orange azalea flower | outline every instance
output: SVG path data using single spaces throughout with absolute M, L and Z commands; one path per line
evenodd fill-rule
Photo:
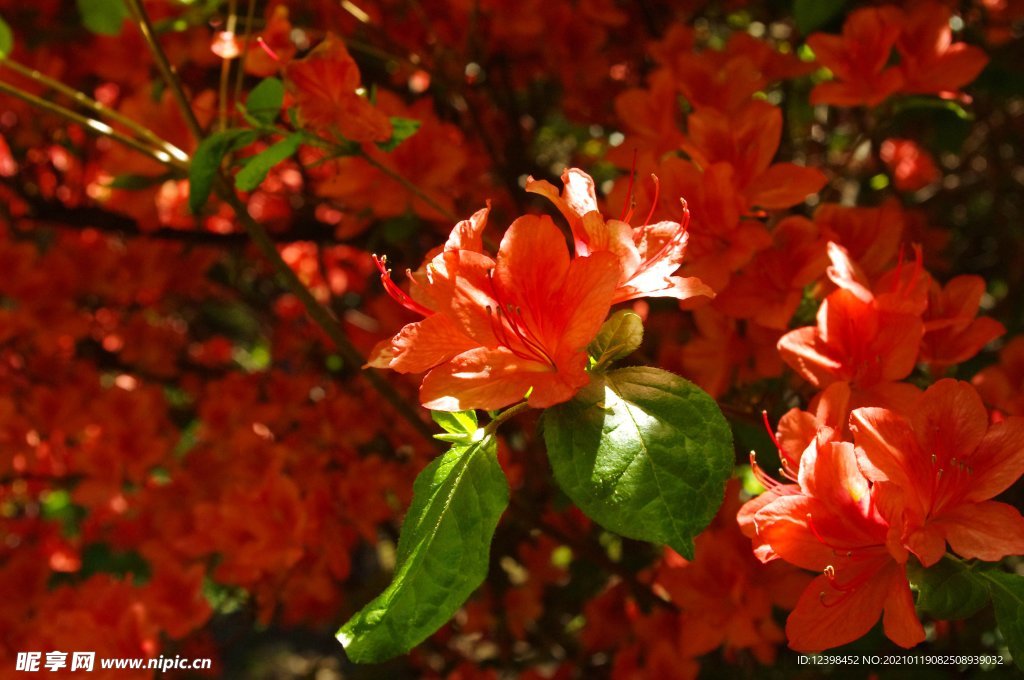
M 826 237 L 842 245 L 849 255 L 871 280 L 879 276 L 896 262 L 906 225 L 906 215 L 897 200 L 893 199 L 877 207 L 852 207 L 829 203 L 820 205 L 814 213 L 814 221 Z
M 570 225 L 578 256 L 601 252 L 610 252 L 618 258 L 621 273 L 613 303 L 649 296 L 672 297 L 682 300 L 698 296 L 714 297 L 713 291 L 698 278 L 674 276 L 684 257 L 688 240 L 687 228 L 690 215 L 683 200 L 682 222 L 664 221 L 649 225 L 650 214 L 642 227 L 632 227 L 627 223 L 633 211 L 628 211 L 621 220 L 607 220 L 599 213 L 593 179 L 582 170 L 571 168 L 564 171 L 562 177 L 564 188 L 561 194 L 548 181 L 527 179 L 526 190 L 546 197 L 558 207 Z
M 1012 417 L 990 427 L 987 412 L 977 392 L 967 383 L 948 379 L 939 381 L 926 390 L 910 418 L 882 408 L 864 408 L 853 411 L 850 426 L 855 438 L 860 465 L 867 478 L 878 483 L 888 483 L 889 503 L 902 505 L 905 525 L 900 540 L 926 567 L 935 563 L 946 553 L 946 542 L 961 557 L 995 561 L 1007 555 L 1024 554 L 1024 518 L 1014 506 L 990 500 L 1014 483 L 1024 472 L 1024 418 Z
M 972 381 L 986 403 L 1006 414 L 1024 416 L 1024 337 L 1019 336 L 1010 340 L 1000 351 L 998 364 L 985 368 L 976 375 Z
M 900 88 L 903 79 L 898 67 L 887 67 L 891 51 L 899 36 L 903 14 L 896 7 L 884 7 L 859 9 L 849 14 L 844 24 L 841 36 L 818 33 L 811 35 L 807 41 L 819 62 L 833 72 L 836 80 L 817 84 L 810 94 L 811 104 L 829 104 L 840 106 L 877 105 Z
M 910 647 L 924 640 L 925 633 L 914 611 L 914 603 L 905 572 L 908 553 L 893 537 L 894 509 L 884 503 L 885 481 L 873 484 L 859 471 L 853 444 L 831 441 L 832 431 L 827 428 L 801 456 L 798 484 L 780 486 L 747 504 L 738 518 L 746 534 L 755 536 L 756 553 L 765 563 L 777 558 L 820 573 L 804 591 L 788 619 L 786 629 L 790 647 L 799 651 L 820 650 L 845 644 L 865 635 L 882 616 L 885 634 L 900 646 Z
M 902 28 L 897 44 L 901 59 L 900 66 L 904 81 L 900 91 L 910 93 L 955 95 L 957 90 L 973 81 L 979 74 L 988 62 L 988 57 L 981 48 L 961 42 L 953 43 L 950 24 L 951 10 L 947 5 L 936 2 L 922 2 L 906 13 L 902 23 Z
M 772 210 L 793 206 L 821 189 L 828 180 L 819 169 L 802 167 L 792 163 L 772 163 L 780 144 L 782 129 L 782 114 L 780 109 L 765 102 L 755 100 L 727 117 L 712 109 L 700 109 L 687 119 L 688 136 L 681 146 L 697 166 L 705 171 L 718 163 L 726 163 L 734 169 L 731 178 L 738 193 L 742 195 L 747 210 L 757 207 Z
M 784 361 L 805 379 L 817 387 L 823 388 L 840 381 L 849 383 L 854 390 L 852 405 L 879 404 L 905 407 L 916 398 L 918 390 L 910 384 L 898 382 L 911 373 L 917 360 L 924 325 L 920 317 L 927 302 L 925 293 L 928 278 L 918 264 L 912 267 L 900 266 L 878 281 L 876 295 L 869 287 L 863 274 L 842 248 L 832 242 L 828 246 L 832 264 L 828 269 L 829 278 L 840 288 L 825 298 L 819 309 L 816 326 L 799 328 L 788 333 L 779 340 L 778 348 Z
M 801 216 L 790 216 L 779 222 L 772 232 L 773 247 L 757 254 L 752 262 L 740 272 L 720 294 L 715 303 L 716 307 L 729 316 L 750 319 L 764 327 L 785 331 L 803 296 L 804 288 L 814 282 L 824 272 L 827 261 L 825 240 L 814 223 Z
M 294 95 L 302 123 L 316 129 L 335 129 L 346 139 L 357 142 L 385 141 L 391 136 L 391 125 L 388 118 L 357 92 L 361 84 L 361 76 L 357 65 L 348 52 L 342 40 L 332 34 L 328 35 L 312 52 L 302 59 L 291 62 L 286 69 L 286 78 Z
M 693 163 L 676 156 L 667 156 L 656 167 L 660 190 L 652 194 L 647 182 L 639 182 L 633 187 L 637 204 L 655 203 L 655 213 L 662 219 L 682 221 L 685 217 L 680 201 L 668 197 L 686 196 L 687 208 L 694 216 L 688 227 L 690 260 L 685 264 L 686 272 L 697 277 L 715 291 L 724 290 L 732 273 L 746 265 L 757 252 L 771 245 L 771 236 L 761 221 L 740 219 L 749 210 L 734 181 L 734 170 L 729 163 L 716 163 L 702 170 Z M 627 206 L 632 204 L 632 194 L 626 182 L 618 182 L 610 198 L 612 204 Z
M 953 278 L 943 287 L 933 280 L 929 292 L 928 308 L 924 317 L 926 332 L 921 345 L 921 359 L 931 365 L 934 371 L 941 371 L 952 365 L 966 361 L 974 356 L 988 343 L 1004 334 L 1006 330 L 1002 323 L 989 317 L 976 317 L 986 286 L 983 278 L 976 276 L 964 275 Z
M 495 259 L 481 251 L 480 234 L 486 224 L 488 208 L 457 225 L 444 249 L 412 276 L 412 296 L 395 287 L 381 261 L 382 280 L 393 298 L 426 317 L 422 321 L 409 324 L 391 339 L 377 345 L 367 365 L 392 368 L 400 372 L 427 372 L 419 394 L 423 406 L 434 410 L 498 409 L 526 398 L 531 406 L 541 409 L 567 400 L 588 383 L 586 347 L 597 333 L 608 312 L 620 276 L 617 258 L 609 252 L 595 252 L 585 257 L 571 258 L 560 231 L 548 217 L 523 216 L 508 228 Z
M 670 72 L 679 90 L 696 109 L 711 108 L 721 113 L 730 113 L 744 107 L 756 92 L 766 89 L 771 83 L 782 79 L 800 76 L 813 70 L 814 66 L 800 61 L 795 55 L 780 53 L 769 44 L 744 32 L 734 32 L 722 50 L 707 49 L 699 52 L 685 46 L 688 36 L 682 31 L 674 31 L 660 44 L 656 45 L 652 52 Z

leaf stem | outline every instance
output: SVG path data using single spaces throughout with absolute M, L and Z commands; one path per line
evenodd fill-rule
M 498 414 L 485 426 L 484 430 L 485 436 L 490 436 L 495 432 L 500 424 L 521 412 L 529 407 L 528 403 L 524 401 L 510 407 Z
M 204 135 L 201 127 L 179 81 L 173 68 L 169 62 L 163 49 L 156 40 L 150 20 L 139 0 L 127 0 L 127 4 L 155 60 L 158 69 L 177 102 L 185 119 L 186 124 L 196 141 L 201 141 Z

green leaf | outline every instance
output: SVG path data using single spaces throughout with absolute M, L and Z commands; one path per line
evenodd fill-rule
M 496 457 L 496 442 L 491 436 L 467 446 L 455 446 L 424 469 L 416 479 L 412 504 L 403 525 L 397 549 L 396 568 L 392 582 L 385 591 L 344 624 L 337 635 L 351 660 L 358 663 L 379 662 L 406 652 L 447 622 L 487 575 L 490 544 L 497 523 L 508 503 L 509 493 L 508 484 Z
M 839 14 L 846 4 L 846 0 L 794 0 L 793 7 L 793 14 L 797 28 L 801 34 L 805 36 L 828 22 Z
M 625 357 L 634 352 L 641 344 L 643 337 L 643 326 L 641 318 L 636 314 L 627 310 L 621 310 L 605 321 L 597 335 L 588 347 L 588 352 L 595 362 L 591 370 L 596 371 L 602 370 L 615 361 Z
M 443 441 L 458 443 L 470 443 L 477 434 L 478 429 L 478 422 L 476 412 L 472 410 L 457 412 L 431 411 L 432 419 L 448 434 L 435 434 L 434 438 Z
M 5 58 L 13 51 L 14 43 L 14 38 L 13 33 L 8 24 L 0 16 L 0 60 Z
M 189 172 L 189 204 L 192 214 L 199 214 L 209 198 L 213 184 L 225 155 L 233 150 L 247 145 L 258 137 L 257 132 L 237 129 L 229 129 L 212 134 L 201 142 L 192 157 Z
M 1019 575 L 995 571 L 978 571 L 978 576 L 987 579 L 996 617 L 996 621 L 1013 659 L 1018 668 L 1024 671 L 1024 579 Z
M 948 111 L 963 121 L 974 121 L 974 114 L 966 109 L 957 101 L 927 96 L 908 96 L 896 100 L 893 105 L 894 115 L 905 111 L 922 110 L 929 110 Z
M 581 510 L 604 527 L 628 537 L 669 545 L 687 558 L 693 558 L 693 538 L 711 521 L 722 501 L 734 458 L 730 428 L 714 400 L 693 384 L 667 371 L 646 367 L 616 369 L 603 376 L 592 375 L 590 384 L 572 401 L 545 410 L 543 421 L 545 441 L 556 481 Z
M 421 121 L 414 119 L 409 119 L 398 117 L 390 117 L 390 121 L 392 126 L 392 133 L 391 138 L 386 141 L 377 143 L 378 148 L 386 152 L 392 151 L 404 141 L 416 133 L 421 125 Z
M 927 569 L 917 569 L 911 575 L 911 580 L 918 589 L 919 593 L 917 604 L 924 611 L 939 619 L 946 620 L 955 620 L 969 617 L 985 606 L 989 598 L 988 589 L 985 582 L 977 573 L 966 567 L 963 562 L 945 559 Z
M 278 79 L 271 76 L 262 81 L 250 92 L 246 102 L 246 113 L 260 124 L 269 125 L 275 121 L 281 110 L 285 92 L 284 84 Z
M 303 138 L 302 133 L 295 133 L 286 137 L 259 153 L 247 159 L 241 169 L 235 177 L 235 187 L 242 191 L 251 191 L 256 189 L 262 182 L 271 169 L 294 154 L 297 150 Z
M 84 26 L 90 31 L 96 34 L 114 36 L 120 34 L 124 21 L 130 16 L 123 0 L 76 0 L 77 7 Z

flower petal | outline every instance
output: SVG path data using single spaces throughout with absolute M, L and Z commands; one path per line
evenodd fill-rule
M 988 429 L 988 418 L 987 411 L 975 389 L 969 383 L 944 378 L 927 389 L 912 415 L 913 428 L 923 451 L 937 456 L 939 460 L 946 461 L 951 459 L 964 460 L 977 449 Z
M 976 451 L 965 461 L 973 468 L 973 476 L 966 498 L 971 501 L 983 501 L 992 498 L 1008 488 L 1024 474 L 1024 417 L 1010 417 L 1000 423 L 993 425 L 984 436 Z
M 997 561 L 1008 555 L 1024 555 L 1024 518 L 1016 508 L 1001 502 L 988 501 L 975 504 L 962 504 L 933 521 L 944 533 L 952 550 L 965 558 L 975 558 L 987 561 Z
M 450 359 L 456 355 L 478 346 L 477 342 L 466 336 L 447 316 L 435 314 L 418 322 L 407 324 L 391 340 L 391 360 L 388 367 L 401 373 L 418 373 L 426 371 Z
M 420 389 L 420 400 L 423 406 L 431 410 L 454 411 L 472 409 L 494 410 L 519 402 L 530 392 L 529 404 L 536 408 L 543 408 L 566 401 L 590 381 L 585 369 L 585 354 L 581 354 L 579 362 L 570 366 L 560 366 L 558 373 L 545 364 L 519 358 L 506 349 L 476 348 L 463 353 L 426 374 Z
M 902 565 L 897 568 L 897 573 L 891 576 L 890 587 L 884 604 L 883 626 L 886 636 L 901 647 L 909 648 L 914 646 L 925 640 L 925 631 L 915 611 L 913 596 L 910 590 L 905 574 L 905 569 Z

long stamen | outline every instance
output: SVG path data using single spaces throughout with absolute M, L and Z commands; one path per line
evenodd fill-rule
M 781 445 L 774 430 L 770 424 L 767 411 L 762 409 L 762 418 L 763 424 L 773 444 L 778 452 L 782 466 L 782 473 L 792 481 L 797 481 L 796 469 L 797 463 Z
M 534 351 L 543 356 L 545 360 L 553 366 L 555 365 L 553 360 L 544 348 L 542 343 L 530 329 L 523 316 L 521 308 L 508 305 L 508 317 L 513 331 L 519 338 L 525 344 Z
M 489 305 L 485 307 L 491 324 L 492 331 L 499 344 L 506 348 L 516 356 L 525 360 L 534 360 L 535 357 L 518 350 L 513 347 L 505 330 L 500 308 L 496 311 Z
M 488 271 L 488 278 L 490 282 L 492 296 L 497 303 L 497 307 L 491 317 L 492 328 L 498 342 L 520 358 L 545 363 L 556 369 L 556 364 L 539 340 L 529 328 L 524 319 L 521 309 L 506 302 L 493 282 L 493 269 Z M 526 350 L 525 352 L 513 348 L 513 342 L 504 329 L 508 328 Z M 487 306 L 488 314 L 492 314 L 491 308 Z
M 690 216 L 685 199 L 680 198 L 683 212 L 682 219 L 673 235 L 665 242 L 656 254 L 652 256 L 648 255 L 644 261 L 637 269 L 633 276 L 635 277 L 648 269 L 654 264 L 662 259 L 670 249 L 675 248 L 686 236 Z
M 652 174 L 651 176 L 655 186 L 654 197 L 650 209 L 643 226 L 648 226 L 657 206 L 660 195 L 660 181 L 656 175 Z
M 756 452 L 751 451 L 749 457 L 751 468 L 756 480 L 767 489 L 772 490 L 781 486 L 781 483 L 769 476 L 759 465 L 756 460 Z
M 637 163 L 638 151 L 635 147 L 634 150 L 629 182 L 627 189 L 627 196 L 623 207 L 623 211 L 620 220 L 628 223 L 635 205 L 635 198 L 633 192 Z
M 374 254 L 372 258 L 380 274 L 382 283 L 387 293 L 397 302 L 410 311 L 417 313 L 425 317 L 433 315 L 433 311 L 427 308 L 414 300 L 404 291 L 395 284 L 387 267 L 387 260 L 386 256 L 378 256 Z

